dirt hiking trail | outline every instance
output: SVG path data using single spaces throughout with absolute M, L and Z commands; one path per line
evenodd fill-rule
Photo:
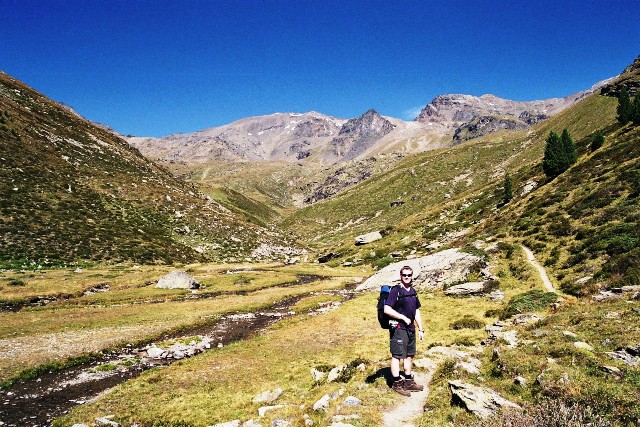
M 397 395 L 396 405 L 390 409 L 390 411 L 385 413 L 383 417 L 383 427 L 415 427 L 413 421 L 424 413 L 424 405 L 429 393 L 429 387 L 435 368 L 425 373 L 414 371 L 415 382 L 424 385 L 424 390 L 420 392 L 412 392 L 410 397 L 404 397 L 398 394 Z M 390 390 L 391 393 L 396 393 L 394 392 Z
M 522 246 L 522 248 L 525 253 L 527 257 L 528 262 L 539 272 L 540 277 L 544 284 L 547 291 L 550 292 L 555 292 L 553 285 L 546 272 L 545 268 L 537 262 L 533 253 L 528 247 Z

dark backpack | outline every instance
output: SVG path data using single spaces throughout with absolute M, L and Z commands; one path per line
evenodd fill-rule
M 383 285 L 380 290 L 377 305 L 377 312 L 378 320 L 382 329 L 390 329 L 389 321 L 394 319 L 384 313 L 384 308 L 391 289 L 388 285 Z M 408 294 L 403 294 L 401 291 L 398 296 L 398 299 L 406 297 L 416 296 L 417 295 L 414 291 Z M 396 286 L 401 286 L 399 285 L 393 285 Z
M 378 320 L 382 329 L 390 329 L 389 321 L 391 320 L 391 317 L 384 313 L 384 307 L 390 291 L 390 287 L 387 285 L 383 285 L 380 290 L 380 293 L 378 298 L 377 307 L 377 312 Z

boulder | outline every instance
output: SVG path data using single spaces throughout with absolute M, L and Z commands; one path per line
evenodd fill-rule
M 413 286 L 418 290 L 426 290 L 441 289 L 446 285 L 462 282 L 469 274 L 474 266 L 485 261 L 476 256 L 456 249 L 449 249 L 434 254 L 393 263 L 383 268 L 356 288 L 357 291 L 378 291 L 382 285 L 388 285 L 394 282 L 398 282 L 400 269 L 406 265 L 410 266 L 414 272 Z
M 611 375 L 617 379 L 620 379 L 623 375 L 621 370 L 620 369 L 616 367 L 603 365 L 604 366 L 599 366 L 598 369 L 610 375 Z
M 272 391 L 268 390 L 261 393 L 257 396 L 252 399 L 252 403 L 271 403 L 277 400 L 283 392 L 282 388 L 278 388 Z
M 505 295 L 502 291 L 498 290 L 494 290 L 488 295 L 488 299 L 492 301 L 499 301 L 504 299 Z
M 472 413 L 482 418 L 488 417 L 505 408 L 509 408 L 522 409 L 518 405 L 502 397 L 494 391 L 488 388 L 473 385 L 457 380 L 449 381 L 450 389 L 453 397 L 452 400 L 458 403 Z
M 362 402 L 361 400 L 354 396 L 349 396 L 345 399 L 344 404 L 347 406 L 359 406 L 363 403 Z
M 95 419 L 96 423 L 96 425 L 100 426 L 115 427 L 120 427 L 120 424 L 110 419 L 114 416 L 112 414 L 111 416 L 99 417 Z
M 175 270 L 170 273 L 160 278 L 156 285 L 156 288 L 175 289 L 196 289 L 200 287 L 200 284 L 188 274 L 181 270 Z
M 311 368 L 311 374 L 315 382 L 316 381 L 317 382 L 322 380 L 326 374 L 326 373 L 320 371 L 314 368 Z
M 526 325 L 538 323 L 542 320 L 542 317 L 536 314 L 530 313 L 523 313 L 514 315 L 511 323 L 514 325 Z
M 573 343 L 576 348 L 581 350 L 585 350 L 591 352 L 595 351 L 594 350 L 594 348 L 586 342 L 579 341 Z
M 355 240 L 355 244 L 358 245 L 363 245 L 371 243 L 378 240 L 382 239 L 383 236 L 380 232 L 376 231 L 377 232 L 372 232 L 361 235 L 356 237 Z
M 326 393 L 323 397 L 314 403 L 313 408 L 314 411 L 325 410 L 327 410 L 329 406 L 330 400 L 330 396 Z
M 462 296 L 478 294 L 483 292 L 484 286 L 483 282 L 468 282 L 461 284 L 452 286 L 448 288 L 444 291 L 445 295 L 452 296 Z
M 340 374 L 346 367 L 345 365 L 341 365 L 332 369 L 329 373 L 327 377 L 327 382 L 332 382 L 336 380 L 339 376 Z

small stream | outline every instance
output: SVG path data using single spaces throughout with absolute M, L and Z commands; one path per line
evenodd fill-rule
M 197 348 L 171 353 L 150 357 L 152 351 L 161 352 L 158 348 L 151 349 L 155 344 L 138 348 L 126 346 L 113 353 L 87 363 L 60 371 L 45 374 L 31 380 L 19 380 L 10 389 L 0 390 L 0 426 L 21 426 L 42 427 L 49 426 L 52 420 L 67 413 L 76 406 L 93 400 L 105 391 L 123 382 L 136 377 L 146 370 L 156 367 L 169 365 L 185 357 L 204 351 L 208 351 L 238 341 L 250 338 L 279 320 L 295 314 L 289 310 L 295 303 L 313 293 L 288 298 L 258 312 L 227 315 L 213 322 L 176 333 L 164 335 L 158 342 L 177 340 L 188 337 L 199 337 Z M 342 296 L 342 302 L 352 298 L 355 293 L 351 290 L 330 291 Z M 101 366 L 109 366 L 109 370 L 100 370 Z

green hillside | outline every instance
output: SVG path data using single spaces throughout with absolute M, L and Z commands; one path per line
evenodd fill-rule
M 181 262 L 205 259 L 219 259 L 248 256 L 253 248 L 264 242 L 282 243 L 283 239 L 274 234 L 244 221 L 219 204 L 209 200 L 192 186 L 175 178 L 165 170 L 148 161 L 118 136 L 83 119 L 67 108 L 55 103 L 28 87 L 4 74 L 0 75 L 0 264 L 8 266 L 34 266 L 89 261 Z

